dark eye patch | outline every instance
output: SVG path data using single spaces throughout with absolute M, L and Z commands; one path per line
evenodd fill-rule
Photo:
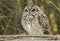
M 31 10 L 34 11 L 35 11 L 35 9 Z
M 34 11 L 38 12 L 39 10 L 38 9 L 34 10 L 36 9 L 31 10 Z
M 37 11 L 39 11 L 38 8 Z
M 26 11 L 27 12 L 28 12 L 27 8 Z

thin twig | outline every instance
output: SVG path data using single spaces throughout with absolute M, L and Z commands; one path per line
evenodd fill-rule
M 60 7 L 59 9 L 51 0 L 50 2 L 56 9 L 60 11 Z
M 4 6 L 8 11 L 13 11 L 6 6 L 6 5 L 1 2 L 0 3 L 0 4 Z

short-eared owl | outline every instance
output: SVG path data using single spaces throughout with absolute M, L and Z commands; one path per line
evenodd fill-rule
M 22 23 L 23 28 L 31 35 L 33 36 L 37 36 L 47 34 L 51 34 L 51 27 L 50 27 L 48 18 L 44 12 L 43 14 L 43 11 L 36 5 L 32 5 L 30 4 L 28 5 L 24 8 L 21 21 Z

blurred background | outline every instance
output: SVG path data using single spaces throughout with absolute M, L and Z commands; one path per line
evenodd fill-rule
M 21 34 L 25 32 L 25 31 L 22 26 L 21 23 L 21 17 L 24 7 L 28 4 L 32 3 L 38 5 L 48 17 L 49 19 L 52 30 L 52 31 L 54 35 L 59 34 L 60 34 L 60 0 L 0 0 L 0 35 L 12 35 Z

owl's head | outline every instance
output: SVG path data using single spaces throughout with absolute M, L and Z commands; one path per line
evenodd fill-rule
M 23 16 L 28 17 L 32 19 L 33 19 L 36 18 L 34 19 L 38 18 L 38 16 L 41 10 L 39 7 L 40 6 L 29 4 L 24 8 L 23 12 Z

